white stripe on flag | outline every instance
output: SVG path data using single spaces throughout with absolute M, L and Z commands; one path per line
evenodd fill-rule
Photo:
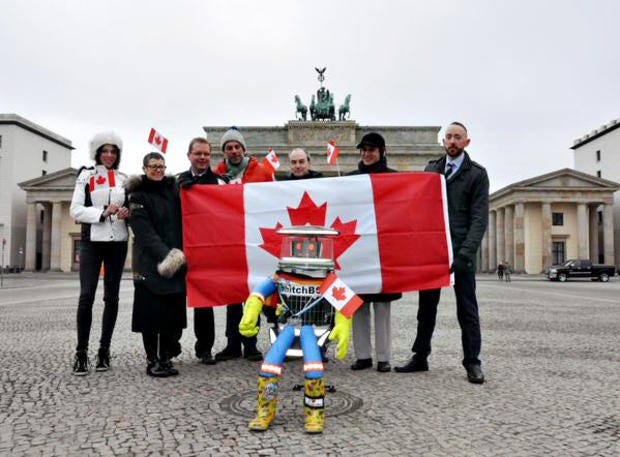
M 377 293 L 381 291 L 382 283 L 372 186 L 369 175 L 358 175 L 349 177 L 327 178 L 313 181 L 309 195 L 318 207 L 327 202 L 325 225 L 330 227 L 338 217 L 342 222 L 356 221 L 355 233 L 361 237 L 336 259 L 342 268 L 336 272 L 350 288 L 359 293 Z M 288 181 L 284 182 L 254 183 L 244 185 L 245 233 L 249 291 L 276 270 L 278 259 L 259 247 L 263 243 L 260 228 L 275 228 L 279 222 L 283 227 L 291 225 L 288 209 L 297 209 L 304 193 L 309 187 L 305 181 Z M 253 210 L 260 207 L 260 212 Z

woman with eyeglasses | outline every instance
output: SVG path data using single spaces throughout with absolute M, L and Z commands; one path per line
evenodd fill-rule
M 102 263 L 104 267 L 104 305 L 100 343 L 96 363 L 96 371 L 107 371 L 110 367 L 110 345 L 118 313 L 119 287 L 127 252 L 128 233 L 125 219 L 128 213 L 123 185 L 127 176 L 118 171 L 121 155 L 122 139 L 115 132 L 102 132 L 95 135 L 90 142 L 90 157 L 96 163 L 94 167 L 82 167 L 79 171 L 70 207 L 70 216 L 82 225 L 79 255 L 80 291 L 77 313 L 77 345 L 73 368 L 73 375 L 84 376 L 90 371 L 88 351 L 90 333 L 92 321 L 92 311 Z
M 179 374 L 178 370 L 172 366 L 171 358 L 175 343 L 175 337 L 186 325 L 185 296 L 185 257 L 182 250 L 181 208 L 178 190 L 174 177 L 164 175 L 166 167 L 164 158 L 160 153 L 152 152 L 145 155 L 143 159 L 143 175 L 131 178 L 127 181 L 126 188 L 129 198 L 129 224 L 134 234 L 132 257 L 133 264 L 134 294 L 132 321 L 132 331 L 142 333 L 143 342 L 147 361 L 146 375 L 157 377 L 165 377 Z

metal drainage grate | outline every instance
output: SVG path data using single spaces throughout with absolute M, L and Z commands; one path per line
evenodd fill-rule
M 300 420 L 303 418 L 303 391 L 293 391 L 291 387 L 281 386 L 278 392 L 277 414 L 273 424 L 285 424 L 296 418 Z M 240 393 L 231 395 L 218 402 L 221 410 L 230 414 L 240 416 L 246 417 L 250 419 L 254 417 L 256 412 L 256 404 L 257 394 L 256 390 L 251 390 Z M 326 392 L 325 401 L 326 408 L 325 413 L 327 417 L 333 417 L 352 413 L 361 407 L 363 403 L 362 399 L 338 389 L 336 392 Z

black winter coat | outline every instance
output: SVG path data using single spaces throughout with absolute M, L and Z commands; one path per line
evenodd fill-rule
M 185 267 L 181 268 L 172 278 L 163 278 L 157 271 L 157 266 L 168 254 L 172 248 L 182 249 L 182 236 L 181 209 L 178 189 L 174 178 L 167 176 L 161 181 L 148 180 L 145 175 L 128 180 L 126 187 L 129 197 L 130 214 L 128 220 L 130 226 L 134 234 L 132 266 L 135 283 L 146 287 L 155 294 L 166 294 L 185 293 Z
M 280 181 L 298 180 L 309 179 L 320 178 L 324 177 L 323 173 L 315 171 L 316 170 L 309 170 L 309 174 L 299 177 L 298 177 L 291 173 L 288 175 L 277 180 Z
M 196 184 L 225 184 L 228 182 L 228 178 L 215 173 L 209 168 L 202 174 L 194 177 L 190 169 L 177 175 L 176 180 L 179 187 L 184 188 L 188 188 Z
M 485 168 L 470 159 L 469 155 L 464 151 L 465 157 L 461 166 L 450 178 L 447 182 L 447 194 L 450 230 L 454 256 L 462 256 L 469 261 L 471 269 L 475 269 L 475 258 L 488 223 L 489 201 L 489 181 Z M 446 163 L 446 155 L 440 159 L 429 162 L 424 171 L 444 174 Z
M 358 169 L 350 172 L 346 174 L 347 176 L 351 175 L 355 175 L 375 173 L 392 173 L 398 171 L 387 166 L 387 161 L 385 155 L 384 155 L 379 162 L 375 163 L 369 167 L 364 165 L 361 160 L 358 164 Z M 360 296 L 364 302 L 390 302 L 402 298 L 402 293 L 387 293 L 381 294 L 360 294 Z

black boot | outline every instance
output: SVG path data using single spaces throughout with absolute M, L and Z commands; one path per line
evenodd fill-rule
M 96 366 L 95 371 L 99 372 L 108 371 L 110 368 L 110 354 L 108 348 L 99 348 L 97 358 Z
M 153 377 L 166 377 L 170 376 L 168 370 L 162 365 L 158 359 L 153 359 L 151 360 L 147 360 L 146 374 Z
M 172 362 L 169 357 L 165 357 L 160 360 L 160 364 L 163 369 L 168 373 L 168 376 L 174 376 L 179 375 L 179 371 L 174 367 Z
M 244 347 L 243 356 L 246 359 L 250 361 L 262 361 L 263 357 L 262 353 L 258 350 L 255 344 L 249 344 Z
M 88 374 L 89 370 L 89 363 L 87 351 L 77 351 L 75 355 L 74 363 L 73 368 L 73 374 L 77 376 L 84 376 Z
M 238 358 L 242 356 L 240 345 L 238 347 L 234 347 L 229 344 L 221 351 L 215 355 L 215 361 L 225 361 Z

